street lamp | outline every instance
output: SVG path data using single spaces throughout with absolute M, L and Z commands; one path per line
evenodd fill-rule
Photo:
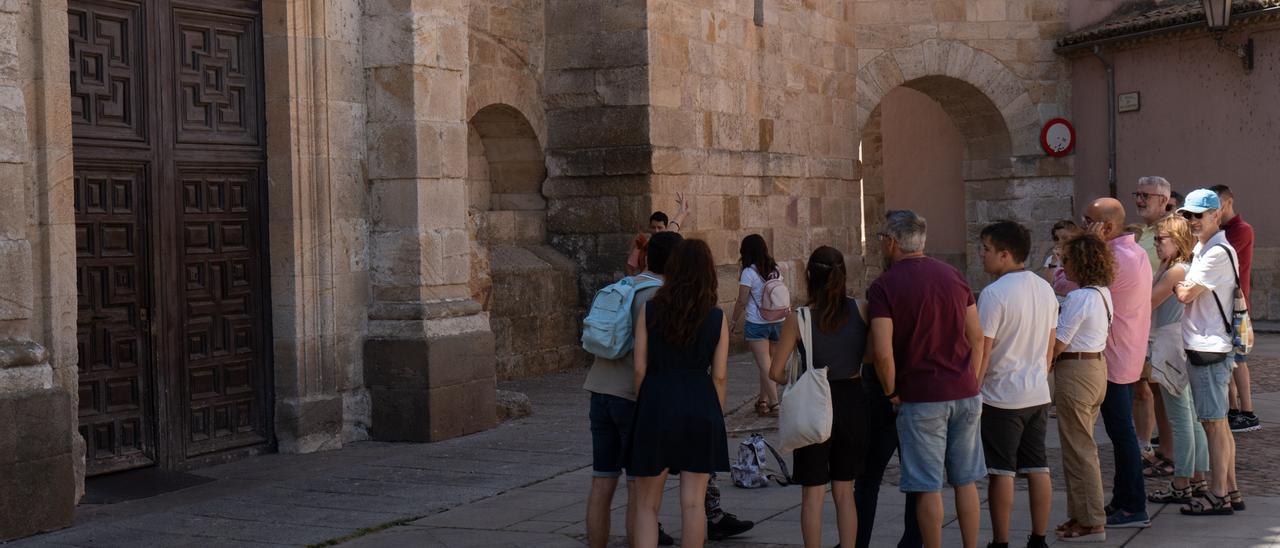
M 1246 72 L 1251 72 L 1253 65 L 1253 41 L 1250 37 L 1241 45 L 1228 45 L 1223 43 L 1223 38 L 1230 25 L 1232 6 L 1232 0 L 1201 0 L 1206 18 L 1206 22 L 1209 30 L 1214 36 L 1220 48 L 1230 51 L 1240 58 Z
M 1225 32 L 1228 28 L 1230 24 L 1231 8 L 1232 0 L 1202 0 L 1208 26 L 1211 31 L 1217 34 Z

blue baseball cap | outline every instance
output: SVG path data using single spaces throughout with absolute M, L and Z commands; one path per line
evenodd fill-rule
M 1219 209 L 1221 205 L 1219 197 L 1214 191 L 1207 189 L 1198 189 L 1189 193 L 1185 198 L 1183 204 L 1177 211 L 1187 211 L 1193 213 L 1201 213 L 1208 210 Z

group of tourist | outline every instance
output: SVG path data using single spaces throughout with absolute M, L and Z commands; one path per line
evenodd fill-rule
M 683 546 L 739 534 L 753 525 L 720 510 L 713 474 L 729 470 L 724 414 L 729 338 L 741 329 L 761 372 L 756 412 L 776 416 L 789 357 L 797 351 L 805 364 L 827 369 L 832 421 L 828 440 L 794 450 L 792 482 L 802 485 L 801 532 L 806 547 L 820 546 L 826 486 L 832 489 L 841 546 L 868 546 L 883 472 L 896 449 L 901 466 L 900 490 L 908 494 L 902 546 L 942 546 L 943 486 L 952 486 L 964 546 L 977 546 L 982 509 L 976 482 L 989 477 L 990 547 L 1008 547 L 1015 478 L 1027 477 L 1032 528 L 1027 547 L 1046 546 L 1052 497 L 1051 469 L 1045 440 L 1051 415 L 1057 418 L 1069 519 L 1055 528 L 1056 538 L 1069 542 L 1103 542 L 1107 528 L 1149 527 L 1148 502 L 1181 504 L 1184 515 L 1226 515 L 1246 508 L 1236 482 L 1233 432 L 1259 428 L 1250 400 L 1247 364 L 1233 337 L 1232 302 L 1238 286 L 1247 297 L 1253 230 L 1235 212 L 1229 187 L 1194 190 L 1178 203 L 1166 179 L 1145 176 L 1133 196 L 1144 226 L 1125 225 L 1125 205 L 1113 198 L 1096 199 L 1085 211 L 1082 224 L 1062 221 L 1052 228 L 1053 251 L 1040 272 L 1028 267 L 1033 236 L 1013 220 L 991 223 L 980 232 L 982 266 L 993 278 L 976 299 L 963 275 L 954 267 L 925 255 L 927 220 L 912 211 L 890 211 L 875 235 L 885 269 L 860 299 L 849 296 L 844 255 L 834 247 L 818 247 L 810 256 L 803 272 L 812 334 L 805 349 L 796 313 L 779 320 L 762 314 L 766 286 L 783 275 L 760 235 L 747 236 L 741 243 L 739 296 L 730 316 L 718 309 L 716 264 L 706 243 L 660 228 L 642 244 L 643 267 L 636 277 L 658 281 L 631 301 L 635 350 L 620 360 L 596 359 L 588 376 L 595 473 L 588 511 L 588 540 L 593 547 L 608 543 L 610 502 L 623 469 L 628 473 L 627 533 L 632 546 L 672 544 L 656 520 L 667 474 L 679 474 Z M 1098 445 L 1092 432 L 1100 414 L 1114 450 L 1115 473 L 1111 498 L 1105 502 Z M 1147 493 L 1144 477 L 1173 476 L 1167 488 Z M 1158 448 L 1148 442 L 1158 427 Z

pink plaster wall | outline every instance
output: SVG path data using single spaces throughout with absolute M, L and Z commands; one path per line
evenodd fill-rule
M 925 216 L 929 224 L 928 251 L 932 253 L 963 253 L 965 249 L 965 217 L 964 182 L 962 177 L 963 143 L 961 136 L 951 119 L 937 102 L 921 92 L 905 87 L 898 87 L 884 96 L 881 106 L 886 209 L 910 209 Z
M 1249 28 L 1255 41 L 1255 69 L 1247 75 L 1235 55 L 1218 49 L 1209 38 L 1158 42 L 1123 51 L 1104 52 L 1116 66 L 1116 93 L 1141 92 L 1141 111 L 1117 114 L 1118 192 L 1127 205 L 1141 175 L 1162 175 L 1180 192 L 1221 183 L 1230 185 L 1237 196 L 1237 209 L 1255 227 L 1259 247 L 1280 246 L 1280 216 L 1272 214 L 1280 197 L 1280 25 Z M 1075 162 L 1077 207 L 1107 193 L 1106 100 L 1105 72 L 1097 59 L 1085 56 L 1072 61 L 1072 108 L 1078 139 Z M 1233 34 L 1227 42 L 1242 40 Z

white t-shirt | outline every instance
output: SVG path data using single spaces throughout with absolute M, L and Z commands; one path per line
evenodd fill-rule
M 746 321 L 752 323 L 761 324 L 779 323 L 786 320 L 767 321 L 762 318 L 759 308 L 762 299 L 765 281 L 757 271 L 754 265 L 742 270 L 740 277 L 740 286 L 746 286 L 750 288 L 750 297 L 746 306 Z M 781 280 L 781 273 L 776 274 Z
M 1220 230 L 1206 243 L 1197 243 L 1193 251 L 1193 260 L 1184 280 L 1204 286 L 1207 290 L 1186 307 L 1182 322 L 1182 336 L 1185 349 L 1208 352 L 1229 352 L 1233 349 L 1232 339 L 1223 318 L 1223 313 L 1230 321 L 1232 312 L 1235 283 L 1235 271 L 1232 266 L 1232 261 L 1235 257 L 1234 249 L 1229 253 L 1223 246 L 1231 249 L 1224 232 Z M 1218 307 L 1218 301 L 1222 306 L 1221 313 Z M 1217 303 L 1214 298 L 1214 293 L 1219 298 Z
M 1072 291 L 1067 295 L 1059 314 L 1056 335 L 1057 340 L 1067 344 L 1064 352 L 1102 352 L 1106 347 L 1107 338 L 1114 310 L 1109 289 L 1105 287 L 1087 286 Z
M 1021 409 L 1050 403 L 1051 399 L 1047 376 L 1047 355 L 1050 330 L 1054 329 L 1057 318 L 1058 303 L 1051 286 L 1036 274 L 1026 271 L 1005 274 L 982 290 L 977 304 L 984 337 L 994 338 L 989 366 L 982 381 L 981 393 L 985 404 L 1007 409 Z

